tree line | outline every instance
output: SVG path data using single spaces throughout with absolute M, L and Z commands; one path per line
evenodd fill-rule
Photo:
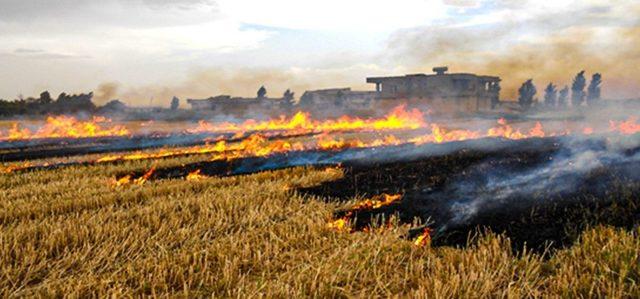
M 11 101 L 0 99 L 0 116 L 25 115 L 40 115 L 59 114 L 85 112 L 90 113 L 96 111 L 96 106 L 92 101 L 93 93 L 81 94 L 76 94 L 70 95 L 62 92 L 56 99 L 53 99 L 48 91 L 43 91 L 38 98 L 30 97 L 25 99 L 20 95 L 18 99 Z
M 601 100 L 601 93 L 602 75 L 598 73 L 593 74 L 588 87 L 584 69 L 578 73 L 574 78 L 570 88 L 566 85 L 560 90 L 552 82 L 548 84 L 544 91 L 544 96 L 543 101 L 540 105 L 536 97 L 537 91 L 532 79 L 526 80 L 518 90 L 518 102 L 525 111 L 534 106 L 553 107 L 566 107 L 592 106 Z

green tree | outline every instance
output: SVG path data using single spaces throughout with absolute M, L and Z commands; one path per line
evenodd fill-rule
M 553 83 L 549 83 L 545 90 L 544 102 L 545 106 L 549 107 L 553 107 L 556 106 L 557 96 L 558 98 L 557 92 L 558 94 L 557 88 Z
M 519 97 L 518 101 L 520 105 L 524 110 L 528 110 L 533 105 L 534 101 L 534 97 L 537 92 L 535 85 L 533 83 L 532 79 L 530 79 L 523 83 L 519 90 Z
M 177 110 L 179 108 L 180 102 L 179 98 L 178 98 L 174 96 L 171 101 L 170 108 L 172 110 Z
M 585 93 L 584 89 L 586 85 L 585 73 L 584 69 L 583 71 L 579 72 L 574 79 L 572 85 L 572 96 L 571 98 L 572 102 L 572 106 L 576 107 L 582 105 L 585 99 Z

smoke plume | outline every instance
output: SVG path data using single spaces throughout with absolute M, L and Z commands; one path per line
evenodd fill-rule
M 107 82 L 99 85 L 94 93 L 94 97 L 93 99 L 96 104 L 100 105 L 104 104 L 109 101 L 115 99 L 118 93 L 118 89 L 119 87 L 118 83 L 114 82 Z
M 584 12 L 577 12 L 572 17 L 550 13 L 547 17 L 536 20 L 505 22 L 499 26 L 481 26 L 459 27 L 442 25 L 404 30 L 393 35 L 389 42 L 389 49 L 392 60 L 405 65 L 411 65 L 407 72 L 423 72 L 437 65 L 449 65 L 451 70 L 501 76 L 502 80 L 502 98 L 515 99 L 519 85 L 531 77 L 540 88 L 552 82 L 560 88 L 570 83 L 573 76 L 581 70 L 586 70 L 589 77 L 595 72 L 603 73 L 603 97 L 608 98 L 636 98 L 640 92 L 640 68 L 631 67 L 640 64 L 640 24 L 618 24 L 616 20 L 611 20 L 598 11 L 589 10 Z M 640 5 L 636 5 L 629 8 L 640 12 Z M 609 24 L 606 28 L 597 24 Z
M 113 92 L 123 90 L 117 93 L 118 97 L 130 104 L 137 105 L 148 105 L 149 99 L 153 99 L 152 105 L 167 105 L 173 96 L 181 98 L 206 98 L 217 95 L 228 95 L 242 97 L 256 97 L 257 90 L 264 85 L 267 90 L 267 97 L 281 97 L 286 90 L 291 89 L 298 98 L 306 90 L 334 87 L 344 87 L 357 82 L 351 78 L 360 76 L 367 71 L 362 67 L 357 66 L 353 68 L 337 69 L 289 69 L 267 68 L 242 68 L 238 69 L 210 68 L 194 71 L 188 74 L 184 81 L 165 85 L 157 84 L 138 87 L 128 87 L 112 88 Z M 113 86 L 108 84 L 100 84 L 102 90 L 106 86 Z

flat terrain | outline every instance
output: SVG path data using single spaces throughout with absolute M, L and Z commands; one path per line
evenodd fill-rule
M 309 187 L 341 178 L 342 173 L 333 169 L 297 168 L 242 176 L 193 180 L 175 179 L 150 181 L 142 185 L 113 186 L 114 177 L 120 173 L 145 171 L 151 167 L 170 167 L 198 161 L 199 157 L 184 157 L 157 161 L 134 161 L 113 165 L 79 166 L 52 170 L 0 175 L 0 291 L 3 296 L 100 295 L 168 295 L 190 297 L 206 296 L 239 297 L 256 296 L 297 297 L 301 296 L 364 297 L 397 295 L 423 297 L 576 297 L 640 297 L 640 245 L 639 228 L 627 230 L 598 225 L 584 231 L 574 244 L 547 255 L 525 251 L 514 252 L 508 238 L 490 233 L 481 234 L 466 248 L 417 246 L 405 238 L 409 227 L 405 225 L 354 233 L 336 231 L 327 227 L 336 210 L 348 207 L 361 198 L 352 198 L 350 202 L 336 203 L 297 191 L 296 187 Z

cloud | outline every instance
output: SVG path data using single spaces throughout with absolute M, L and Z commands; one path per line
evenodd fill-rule
M 11 58 L 34 59 L 48 60 L 71 59 L 84 59 L 91 58 L 88 56 L 67 54 L 63 53 L 58 53 L 47 51 L 40 49 L 17 48 L 12 52 L 0 52 L 0 57 Z
M 240 22 L 280 28 L 310 30 L 363 31 L 367 32 L 378 31 L 391 31 L 405 27 L 410 27 L 430 23 L 447 16 L 447 7 L 440 1 L 406 0 L 399 3 L 383 0 L 353 0 L 349 1 L 335 0 L 313 1 L 285 0 L 257 1 L 249 0 L 219 0 L 218 3 L 221 10 L 231 18 Z
M 479 0 L 443 0 L 443 3 L 447 5 L 464 8 L 477 7 L 481 4 Z
M 504 80 L 504 96 L 512 98 L 516 87 L 525 79 L 533 77 L 538 86 L 552 80 L 565 85 L 574 73 L 583 68 L 604 72 L 604 93 L 609 96 L 614 88 L 624 91 L 619 95 L 628 95 L 636 73 L 624 66 L 637 64 L 636 29 L 640 10 L 636 1 L 619 1 L 615 5 L 603 0 L 568 1 L 498 0 L 446 0 L 436 1 L 408 0 L 398 4 L 380 0 L 328 1 L 176 0 L 29 0 L 3 0 L 0 16 L 0 63 L 5 68 L 0 77 L 0 96 L 10 97 L 18 93 L 37 93 L 44 89 L 64 91 L 85 91 L 95 87 L 98 82 L 120 82 L 115 95 L 135 103 L 148 103 L 147 92 L 157 98 L 170 99 L 173 94 L 183 97 L 203 97 L 220 93 L 251 96 L 261 81 L 277 94 L 290 87 L 301 93 L 304 89 L 351 85 L 360 89 L 366 76 L 430 70 L 435 65 L 447 64 L 454 70 L 501 75 Z

